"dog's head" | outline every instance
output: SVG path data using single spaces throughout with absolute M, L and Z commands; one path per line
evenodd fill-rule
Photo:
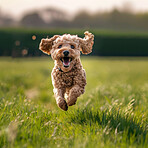
M 43 52 L 47 54 L 51 54 L 52 59 L 55 60 L 59 67 L 62 71 L 67 72 L 71 70 L 75 63 L 76 59 L 80 57 L 80 52 L 81 50 L 83 54 L 88 54 L 92 52 L 92 48 L 94 41 L 94 35 L 92 34 L 87 31 L 83 34 L 85 34 L 85 36 L 83 39 L 79 37 L 76 35 L 65 34 L 61 36 L 57 35 L 56 35 L 49 39 L 42 39 L 40 44 L 39 49 L 43 51 Z

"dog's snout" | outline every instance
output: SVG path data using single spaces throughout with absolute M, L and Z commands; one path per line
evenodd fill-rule
M 64 56 L 68 56 L 69 52 L 70 51 L 64 50 L 66 51 L 63 51 Z

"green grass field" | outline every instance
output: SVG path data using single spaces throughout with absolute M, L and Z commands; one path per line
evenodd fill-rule
M 108 148 L 117 147 L 130 147 L 128 148 L 136 147 L 148 147 L 148 136 L 147 132 L 148 124 L 148 62 L 148 58 L 103 58 L 91 57 L 87 58 L 81 57 L 83 66 L 86 70 L 87 78 L 87 85 L 85 94 L 79 98 L 76 105 L 72 107 L 66 112 L 59 109 L 56 104 L 53 94 L 50 74 L 53 67 L 53 61 L 49 58 L 26 58 L 22 59 L 0 58 L 0 147 L 6 148 L 7 147 L 36 148 L 41 147 L 62 147 L 66 148 L 71 147 L 79 148 L 84 147 L 89 148 L 94 147 L 99 148 L 104 147 Z

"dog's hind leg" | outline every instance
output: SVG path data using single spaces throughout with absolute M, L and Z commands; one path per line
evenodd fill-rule
M 56 100 L 58 106 L 65 111 L 69 110 L 68 109 L 67 103 L 66 102 L 64 98 L 65 89 L 62 89 L 54 88 L 54 93 Z
M 78 85 L 75 85 L 70 89 L 69 94 L 67 101 L 68 106 L 72 106 L 72 105 L 76 104 L 77 99 L 80 95 L 84 93 L 84 88 L 82 88 Z

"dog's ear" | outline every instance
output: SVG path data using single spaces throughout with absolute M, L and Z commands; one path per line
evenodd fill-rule
M 48 39 L 49 38 L 43 39 L 41 41 L 39 47 L 40 50 L 49 55 L 50 55 L 50 50 L 52 49 L 53 41 L 56 40 L 57 37 L 58 39 L 59 35 L 54 35 L 54 36 Z
M 85 36 L 82 40 L 82 38 L 79 38 L 80 46 L 81 50 L 83 54 L 88 54 L 92 52 L 92 47 L 94 43 L 94 35 L 93 34 L 88 32 L 87 30 L 84 34 L 85 34 Z

